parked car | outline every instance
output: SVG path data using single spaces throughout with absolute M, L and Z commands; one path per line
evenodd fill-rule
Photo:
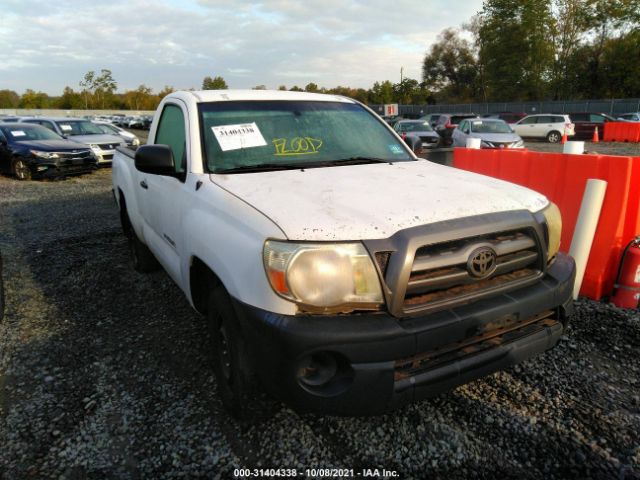
M 636 122 L 640 122 L 640 112 L 636 112 L 634 113 L 629 113 L 618 115 L 618 120 Z
M 41 126 L 14 122 L 12 123 L 0 123 L 0 170 L 5 173 L 14 175 L 20 180 L 28 180 L 34 178 L 46 178 L 61 177 L 91 172 L 97 168 L 97 160 L 90 148 L 81 146 L 77 143 L 63 138 L 59 135 Z
M 434 128 L 437 133 L 441 136 L 443 145 L 447 146 L 452 144 L 452 132 L 463 119 L 472 118 L 478 118 L 475 114 L 469 113 L 471 114 L 440 114 L 437 122 Z
M 423 120 L 400 120 L 393 127 L 396 132 L 401 135 L 403 134 L 415 136 L 419 138 L 421 142 L 422 148 L 426 149 L 431 148 L 436 148 L 439 146 L 441 139 L 439 135 L 433 130 L 427 121 Z
M 138 137 L 134 134 L 122 128 L 107 122 L 101 121 L 94 121 L 94 123 L 100 128 L 103 133 L 107 134 L 120 136 L 126 142 L 127 146 L 132 147 L 136 147 L 140 145 L 140 141 Z
M 97 158 L 99 164 L 111 164 L 116 146 L 126 146 L 125 140 L 118 136 L 104 133 L 98 126 L 90 121 L 76 118 L 42 117 L 26 118 L 21 119 L 22 123 L 38 124 L 58 134 L 63 137 L 78 143 L 89 146 Z
M 517 122 L 528 115 L 526 113 L 518 112 L 499 112 L 497 113 L 488 113 L 481 116 L 484 118 L 497 118 L 505 121 L 506 123 L 511 124 L 517 123 Z
M 575 139 L 587 139 L 591 140 L 594 134 L 595 128 L 598 127 L 599 135 L 603 136 L 604 124 L 607 122 L 615 122 L 619 120 L 607 114 L 601 113 L 580 113 L 569 113 L 572 122 L 575 126 Z
M 130 119 L 127 124 L 126 127 L 132 129 L 143 129 L 144 127 L 144 121 L 143 117 L 139 116 L 135 116 Z
M 352 99 L 304 92 L 211 90 L 173 92 L 162 99 L 147 143 L 136 150 L 117 148 L 112 175 L 112 186 L 124 232 L 130 243 L 133 266 L 140 272 L 163 266 L 196 310 L 206 316 L 211 335 L 216 387 L 225 407 L 238 415 L 255 400 L 248 391 L 258 385 L 297 410 L 357 415 L 375 414 L 435 395 L 553 348 L 565 333 L 571 312 L 575 265 L 571 258 L 559 252 L 561 221 L 559 209 L 542 195 L 517 185 L 416 158 L 411 136 L 403 143 L 378 116 Z
M 13 122 L 17 122 L 23 117 L 16 116 L 0 116 L 0 122 L 5 123 Z
M 421 119 L 427 121 L 432 128 L 435 128 L 435 126 L 441 114 L 437 113 L 431 113 L 433 114 L 428 114 L 421 117 Z
M 462 120 L 453 132 L 452 137 L 454 147 L 466 147 L 467 139 L 472 138 L 479 138 L 481 141 L 481 148 L 524 148 L 524 143 L 521 137 L 513 131 L 511 127 L 503 120 L 495 118 L 476 118 Z
M 575 134 L 574 126 L 568 114 L 533 114 L 526 117 L 512 125 L 513 130 L 522 138 L 532 138 L 545 139 L 551 143 L 556 143 L 560 142 L 564 132 L 569 137 Z

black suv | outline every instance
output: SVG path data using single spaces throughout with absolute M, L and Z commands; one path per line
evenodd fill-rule
M 437 122 L 434 128 L 437 133 L 441 136 L 443 145 L 448 146 L 452 144 L 452 135 L 453 131 L 462 120 L 469 118 L 477 118 L 477 115 L 472 113 L 465 114 L 464 112 L 459 114 L 440 114 Z

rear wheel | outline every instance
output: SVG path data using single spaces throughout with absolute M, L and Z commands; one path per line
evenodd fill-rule
M 209 296 L 207 314 L 207 323 L 213 342 L 213 366 L 217 381 L 218 394 L 226 410 L 230 412 L 235 418 L 245 418 L 249 404 L 249 397 L 252 373 L 250 368 L 245 345 L 233 307 L 230 297 L 222 285 L 218 285 L 211 292 Z
M 549 143 L 557 143 L 561 141 L 562 135 L 557 131 L 553 131 L 548 133 L 546 138 Z
M 15 175 L 18 180 L 30 180 L 32 177 L 31 171 L 29 167 L 23 159 L 17 158 L 13 160 L 12 165 L 13 174 Z

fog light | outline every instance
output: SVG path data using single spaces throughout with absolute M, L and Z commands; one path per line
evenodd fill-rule
M 37 171 L 44 171 L 48 169 L 48 166 L 38 166 L 37 169 Z
M 308 386 L 315 387 L 323 386 L 332 380 L 335 376 L 338 369 L 336 360 L 334 356 L 326 352 L 321 352 L 304 357 L 300 362 L 298 366 L 297 377 L 300 382 Z

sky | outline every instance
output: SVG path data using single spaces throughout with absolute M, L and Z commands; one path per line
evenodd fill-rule
M 251 88 L 260 84 L 273 89 L 281 85 L 303 87 L 311 82 L 328 88 L 339 86 L 370 88 L 375 81 L 399 81 L 402 67 L 404 76 L 421 80 L 421 64 L 425 53 L 441 31 L 448 27 L 459 27 L 481 9 L 482 0 L 266 0 L 258 2 L 242 2 L 230 0 L 67 0 L 0 0 L 0 89 L 12 89 L 21 94 L 28 88 L 58 96 L 66 85 L 79 90 L 78 83 L 88 70 L 110 69 L 120 92 L 145 84 L 157 92 L 166 85 L 179 89 L 200 88 L 205 76 L 223 76 L 230 88 Z

